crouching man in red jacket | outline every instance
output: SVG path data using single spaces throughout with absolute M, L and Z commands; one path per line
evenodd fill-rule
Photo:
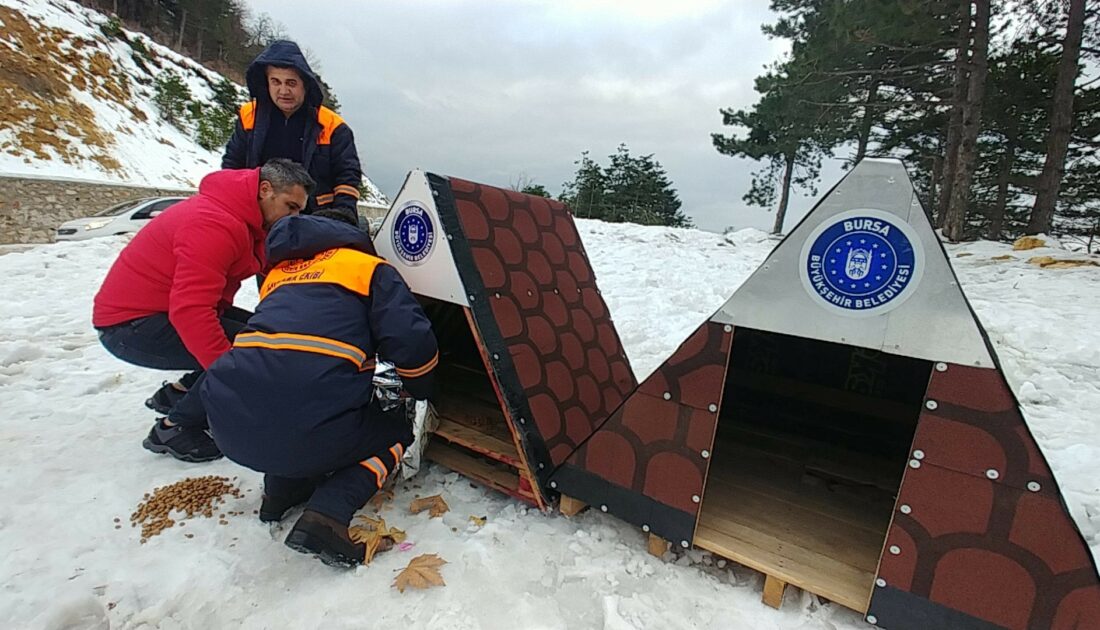
M 105 348 L 116 357 L 134 365 L 161 370 L 191 370 L 178 384 L 166 384 L 146 403 L 167 415 L 158 419 L 143 444 L 148 450 L 172 455 L 182 461 L 199 462 L 217 459 L 222 455 L 207 431 L 207 418 L 198 390 L 204 370 L 231 347 L 231 339 L 241 330 L 251 313 L 231 306 L 242 281 L 265 269 L 264 245 L 268 230 L 278 219 L 297 214 L 304 207 L 315 184 L 306 170 L 294 162 L 277 158 L 256 169 L 218 171 L 203 178 L 198 194 L 168 209 L 139 231 L 115 261 L 94 301 L 93 323 Z

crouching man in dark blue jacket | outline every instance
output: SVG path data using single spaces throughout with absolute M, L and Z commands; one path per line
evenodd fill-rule
M 408 394 L 421 400 L 429 397 L 438 356 L 436 340 L 427 317 L 395 269 L 376 256 L 368 235 L 341 221 L 319 216 L 298 216 L 275 223 L 267 240 L 269 262 L 274 265 L 261 288 L 259 306 L 229 350 L 208 369 L 201 391 L 214 440 L 228 458 L 265 474 L 260 518 L 264 521 L 279 521 L 291 507 L 305 502 L 305 510 L 286 539 L 287 546 L 317 556 L 328 565 L 351 566 L 363 562 L 365 546 L 352 542 L 347 531 L 353 514 L 371 498 L 397 467 L 413 436 L 402 409 L 387 413 L 374 401 L 372 379 L 376 356 L 394 364 Z

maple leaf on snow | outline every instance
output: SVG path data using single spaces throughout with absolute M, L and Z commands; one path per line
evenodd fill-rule
M 349 528 L 349 536 L 353 542 L 365 544 L 364 564 L 369 564 L 379 550 L 386 551 L 395 544 L 403 542 L 406 538 L 405 532 L 396 528 L 388 527 L 383 518 L 373 519 L 360 515 Z
M 416 499 L 410 504 L 410 510 L 414 515 L 428 509 L 431 518 L 438 517 L 449 511 L 449 507 L 441 495 L 435 495 L 428 497 L 424 497 Z
M 406 588 L 426 589 L 435 586 L 445 586 L 445 582 L 439 571 L 440 567 L 448 562 L 435 554 L 424 554 L 412 559 L 408 565 L 395 578 L 393 586 L 403 593 Z

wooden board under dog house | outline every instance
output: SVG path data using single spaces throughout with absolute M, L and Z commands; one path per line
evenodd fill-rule
M 1094 559 L 1065 506 L 1058 487 L 1006 381 L 992 347 L 964 295 L 901 163 L 893 160 L 864 160 L 828 193 L 719 310 L 703 324 L 553 474 L 550 485 L 574 502 L 591 504 L 651 532 L 651 551 L 663 551 L 664 542 L 707 550 L 765 573 L 764 601 L 777 607 L 788 583 L 865 614 L 866 621 L 888 629 L 1100 628 L 1100 584 Z
M 549 475 L 623 400 L 637 384 L 569 211 L 561 202 L 416 170 L 410 173 L 374 239 L 377 250 L 402 274 L 431 319 L 440 347 L 435 406 L 441 423 L 428 447 L 427 457 L 488 486 L 546 510 L 555 495 L 548 487 Z

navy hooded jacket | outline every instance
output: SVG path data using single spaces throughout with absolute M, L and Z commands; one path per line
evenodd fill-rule
M 306 86 L 306 96 L 302 107 L 306 116 L 301 155 L 292 159 L 304 165 L 317 184 L 306 210 L 306 215 L 320 209 L 333 210 L 345 215 L 354 222 L 358 222 L 356 207 L 362 176 L 361 168 L 351 129 L 338 114 L 322 105 L 323 97 L 321 86 L 297 44 L 282 40 L 271 43 L 249 66 L 246 72 L 246 83 L 252 100 L 241 106 L 234 132 L 229 141 L 222 159 L 222 169 L 254 168 L 262 165 L 262 152 L 269 135 L 293 128 L 283 125 L 284 115 L 270 99 L 265 68 L 269 66 L 295 69 L 301 76 Z
M 263 284 L 259 306 L 230 349 L 208 369 L 200 391 L 208 415 L 211 432 L 220 449 L 232 460 L 259 471 L 289 477 L 317 476 L 363 456 L 362 446 L 371 441 L 371 419 L 366 409 L 373 396 L 372 380 L 376 356 L 394 364 L 408 392 L 417 398 L 428 398 L 438 357 L 437 344 L 428 318 L 396 270 L 376 255 L 368 235 L 349 225 L 324 217 L 294 216 L 275 222 L 267 242 L 269 260 L 275 265 Z

